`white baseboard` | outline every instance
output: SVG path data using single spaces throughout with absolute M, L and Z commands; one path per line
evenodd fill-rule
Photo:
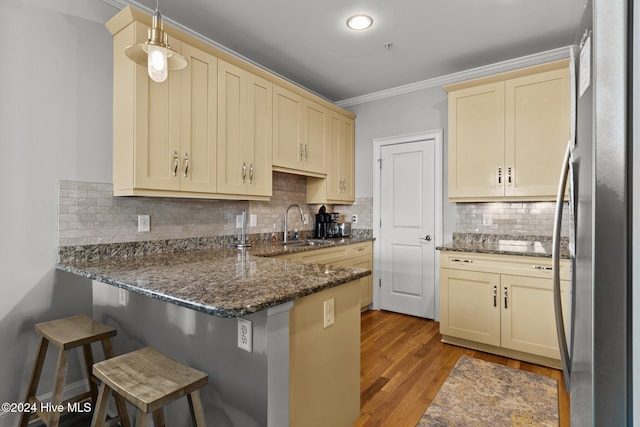
M 63 394 L 63 401 L 88 391 L 89 389 L 87 381 L 85 379 L 66 385 Z M 20 414 L 0 411 L 0 427 L 15 427 L 18 422 Z M 37 396 L 41 402 L 50 402 L 52 397 L 52 391 L 41 395 Z M 8 402 L 11 403 L 18 403 L 16 402 Z

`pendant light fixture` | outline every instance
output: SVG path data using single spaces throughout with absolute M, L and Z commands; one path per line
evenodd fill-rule
M 157 0 L 156 10 L 153 16 L 152 26 L 148 31 L 148 38 L 146 42 L 129 46 L 125 49 L 125 53 L 129 59 L 139 64 L 147 67 L 149 76 L 153 80 L 158 83 L 165 81 L 168 75 L 168 71 L 179 70 L 186 68 L 188 63 L 186 58 L 170 48 L 168 42 L 168 36 L 163 29 L 163 23 L 158 4 L 159 0 Z

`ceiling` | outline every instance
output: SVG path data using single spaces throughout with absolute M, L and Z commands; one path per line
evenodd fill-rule
M 209 39 L 334 102 L 340 101 L 481 66 L 557 48 L 572 45 L 586 0 L 352 0 L 160 0 L 160 9 L 165 19 L 178 23 Z M 347 17 L 357 13 L 365 13 L 374 18 L 374 24 L 369 30 L 358 32 L 349 31 L 345 24 Z M 135 7 L 155 9 L 156 0 L 117 0 Z M 391 43 L 391 49 L 384 48 L 385 43 Z

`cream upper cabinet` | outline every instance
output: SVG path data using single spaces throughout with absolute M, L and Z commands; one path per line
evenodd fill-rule
M 271 158 L 272 154 L 272 84 L 269 82 L 225 61 L 220 60 L 218 75 L 218 150 L 217 193 L 242 194 L 260 196 L 271 196 L 272 192 Z
M 330 203 L 334 204 L 351 203 L 355 200 L 354 145 L 354 122 L 351 118 L 332 112 L 329 119 L 329 139 L 328 150 L 330 161 L 326 178 L 307 178 L 307 203 Z
M 189 62 L 189 67 L 183 71 L 177 72 L 181 79 L 181 107 L 180 111 L 181 123 L 181 156 L 182 166 L 180 191 L 207 193 L 216 193 L 216 147 L 217 137 L 216 133 L 217 117 L 217 59 L 213 56 L 196 48 L 183 43 L 182 53 Z
M 152 17 L 128 5 L 105 24 L 113 36 L 114 58 L 114 147 L 113 168 L 114 196 L 148 196 L 262 200 L 269 200 L 272 193 L 272 171 L 278 171 L 320 178 L 326 177 L 332 167 L 334 193 L 349 202 L 353 200 L 353 153 L 344 151 L 353 140 L 353 123 L 354 115 L 264 70 L 251 65 L 169 25 L 164 25 L 171 48 L 188 58 L 188 68 L 171 72 L 164 83 L 155 83 L 148 77 L 146 68 L 128 59 L 124 52 L 129 45 L 146 42 Z M 329 145 L 331 132 L 339 133 L 339 145 L 332 154 Z M 330 120 L 333 115 L 344 116 L 342 122 L 332 130 Z
M 570 106 L 569 73 L 567 68 L 511 79 L 505 82 L 506 113 L 505 118 L 505 135 L 508 142 L 505 146 L 505 164 L 507 175 L 505 190 L 505 196 L 519 198 L 542 197 L 553 201 L 556 194 L 565 150 L 570 137 Z
M 114 36 L 114 195 L 182 195 L 192 193 L 216 193 L 216 158 L 217 90 L 217 58 L 207 53 L 170 37 L 169 42 L 173 49 L 182 53 L 190 61 L 187 70 L 170 72 L 166 82 L 155 83 L 148 77 L 146 68 L 132 62 L 124 55 L 124 50 L 128 45 L 146 41 L 148 26 L 139 22 L 133 22 Z
M 312 176 L 324 176 L 327 172 L 327 149 L 329 114 L 328 109 L 287 89 L 274 85 L 273 162 L 274 170 Z
M 505 133 L 504 128 L 504 82 L 497 82 L 450 92 L 448 108 L 449 120 L 448 158 L 449 198 L 470 198 L 474 197 L 487 198 L 500 197 L 504 195 L 504 188 L 501 184 L 500 177 L 504 162 Z
M 525 200 L 554 200 L 564 151 L 569 138 L 570 126 L 569 102 L 570 98 L 568 65 L 567 60 L 448 86 L 449 100 L 448 112 L 449 116 L 448 162 L 449 199 L 456 201 Z
M 502 255 L 489 255 L 454 252 L 443 252 L 441 258 L 440 281 L 440 303 L 441 317 L 440 330 L 443 336 L 443 341 L 546 365 L 557 366 L 560 358 L 556 332 L 551 264 L 551 259 Z M 570 273 L 568 260 L 561 260 L 561 295 L 565 325 L 570 317 Z

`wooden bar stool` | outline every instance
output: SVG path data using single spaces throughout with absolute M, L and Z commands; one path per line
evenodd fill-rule
M 41 335 L 40 347 L 36 358 L 24 401 L 29 403 L 39 409 L 34 413 L 22 412 L 19 423 L 19 427 L 26 427 L 32 418 L 40 418 L 48 427 L 57 427 L 59 423 L 62 412 L 57 409 L 61 405 L 67 410 L 69 404 L 76 403 L 91 399 L 94 410 L 97 400 L 98 390 L 95 378 L 91 375 L 93 362 L 93 355 L 91 344 L 100 341 L 106 358 L 113 357 L 111 338 L 117 334 L 117 329 L 97 322 L 85 315 L 77 316 L 35 324 L 35 331 Z M 68 364 L 67 359 L 67 351 L 79 347 L 83 347 L 84 361 L 90 390 L 63 402 L 62 399 Z M 51 406 L 43 405 L 36 397 L 37 391 L 49 342 L 58 347 L 58 359 L 56 369 Z M 120 398 L 116 401 L 122 427 L 129 426 L 124 400 Z
M 176 362 L 151 347 L 141 349 L 94 364 L 92 373 L 102 382 L 91 426 L 96 427 L 103 427 L 106 405 L 111 391 L 115 392 L 116 398 L 119 394 L 140 410 L 136 426 L 146 427 L 149 413 L 153 413 L 153 417 L 156 427 L 165 427 L 163 406 L 181 397 L 187 395 L 193 424 L 198 427 L 206 426 L 199 390 L 208 383 L 208 374 Z

